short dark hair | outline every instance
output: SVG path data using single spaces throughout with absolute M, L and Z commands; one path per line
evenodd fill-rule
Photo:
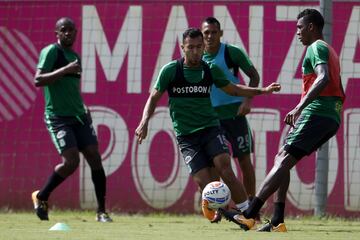
M 184 41 L 187 37 L 193 38 L 196 38 L 200 36 L 203 38 L 203 35 L 200 29 L 196 28 L 188 28 L 183 34 L 183 43 Z
M 74 22 L 71 18 L 67 17 L 63 17 L 59 19 L 58 19 L 56 23 L 55 28 L 57 30 L 64 24 L 69 24 L 75 27 L 75 23 Z
M 204 22 L 209 24 L 213 24 L 217 25 L 219 29 L 221 29 L 221 25 L 219 21 L 214 17 L 208 17 L 204 19 L 203 24 Z
M 320 12 L 315 9 L 306 9 L 304 10 L 298 14 L 297 19 L 298 20 L 301 18 L 303 18 L 306 25 L 307 24 L 312 23 L 318 28 L 320 32 L 323 30 L 324 24 L 324 19 Z

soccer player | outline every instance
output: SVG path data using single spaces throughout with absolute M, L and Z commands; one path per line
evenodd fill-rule
M 154 112 L 158 102 L 166 90 L 168 92 L 169 100 L 169 110 L 178 144 L 183 156 L 185 162 L 193 179 L 201 191 L 209 182 L 214 180 L 210 172 L 210 168 L 215 167 L 219 175 L 228 186 L 232 194 L 232 198 L 238 209 L 245 210 L 248 206 L 247 194 L 242 184 L 236 177 L 230 165 L 230 157 L 225 138 L 220 128 L 219 120 L 215 111 L 211 104 L 210 95 L 212 84 L 221 89 L 228 94 L 239 96 L 252 96 L 269 93 L 280 90 L 280 85 L 277 83 L 273 83 L 265 88 L 255 88 L 234 84 L 228 81 L 226 77 L 221 70 L 214 64 L 207 65 L 202 59 L 204 48 L 203 36 L 200 29 L 190 28 L 184 32 L 181 47 L 184 57 L 180 59 L 172 61 L 162 67 L 154 87 L 148 99 L 144 108 L 142 118 L 135 132 L 139 144 L 146 138 L 148 130 L 148 125 L 150 118 Z M 210 220 L 214 218 L 216 212 L 207 208 L 207 202 L 203 201 L 202 207 L 204 215 Z
M 227 219 L 236 223 L 245 228 L 251 228 L 254 224 L 254 218 L 268 198 L 275 192 L 274 205 L 274 212 L 271 221 L 257 230 L 262 231 L 287 232 L 284 220 L 284 214 L 286 195 L 290 180 L 290 171 L 303 157 L 312 153 L 336 134 L 340 124 L 341 118 L 340 116 L 345 96 L 342 86 L 340 74 L 340 65 L 338 57 L 333 48 L 323 40 L 323 36 L 322 32 L 324 24 L 324 20 L 321 14 L 315 9 L 306 9 L 298 14 L 297 19 L 297 34 L 301 42 L 307 47 L 306 54 L 302 63 L 303 79 L 303 90 L 300 102 L 285 117 L 284 122 L 292 127 L 286 138 L 283 146 L 279 151 L 275 158 L 275 163 L 272 169 L 266 177 L 255 197 L 251 202 L 249 208 L 241 214 L 225 211 L 223 213 Z
M 251 109 L 251 97 L 236 97 L 228 95 L 221 90 L 213 86 L 211 93 L 211 102 L 219 116 L 221 127 L 225 130 L 225 135 L 231 146 L 233 157 L 237 159 L 242 172 L 242 181 L 247 193 L 250 197 L 255 195 L 255 172 L 251 162 L 250 153 L 253 152 L 253 141 L 251 131 L 245 115 L 249 113 Z M 238 78 L 239 67 L 250 79 L 249 86 L 253 87 L 257 87 L 259 83 L 259 75 L 246 53 L 241 49 L 233 45 L 223 43 L 220 40 L 223 34 L 219 21 L 213 17 L 208 17 L 202 23 L 201 29 L 204 37 L 205 50 L 203 60 L 208 63 L 215 64 L 222 69 L 228 80 L 236 84 L 240 82 Z
M 73 20 L 69 18 L 63 17 L 56 22 L 55 31 L 57 42 L 42 49 L 39 59 L 35 76 L 35 86 L 39 87 L 43 87 L 45 99 L 45 122 L 54 144 L 62 159 L 62 163 L 58 164 L 41 190 L 34 191 L 32 194 L 32 199 L 37 216 L 42 220 L 48 220 L 48 199 L 53 190 L 57 187 L 69 176 L 77 169 L 80 160 L 79 151 L 83 154 L 90 167 L 98 205 L 96 220 L 100 222 L 111 222 L 112 220 L 105 210 L 106 178 L 98 148 L 98 143 L 96 135 L 92 125 L 92 120 L 87 108 L 85 108 L 80 92 L 81 62 L 78 54 L 73 51 L 72 47 L 76 37 L 77 30 Z

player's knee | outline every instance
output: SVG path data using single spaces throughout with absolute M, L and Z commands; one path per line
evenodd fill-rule
M 79 157 L 74 159 L 64 161 L 64 167 L 67 171 L 72 173 L 73 172 L 78 168 L 80 161 Z
M 63 177 L 65 177 L 69 176 L 73 173 L 75 172 L 79 165 L 79 163 L 78 161 L 72 162 L 74 161 L 64 161 L 63 163 L 58 165 L 55 167 L 55 171 Z
M 290 171 L 291 169 L 294 165 L 294 164 L 290 159 L 286 158 L 277 158 L 275 161 L 275 165 L 274 165 L 278 170 L 279 171 Z
M 251 162 L 247 162 L 243 161 L 244 162 L 239 162 L 239 165 L 242 172 L 249 172 L 254 171 L 254 170 L 253 166 Z
M 201 193 L 202 191 L 205 187 L 210 181 L 207 179 L 192 178 L 194 179 L 194 181 L 198 187 L 199 192 Z
M 92 155 L 94 156 L 89 156 L 86 160 L 88 163 L 92 171 L 93 170 L 101 170 L 99 169 L 103 168 L 101 156 L 100 158 L 100 155 Z
M 231 159 L 229 154 L 227 153 L 223 153 L 218 155 L 213 158 L 214 165 L 215 165 L 217 169 L 221 168 L 222 169 L 231 167 Z
M 220 176 L 223 181 L 228 185 L 231 185 L 236 183 L 237 181 L 237 179 L 232 169 L 230 168 L 224 168 L 220 170 Z

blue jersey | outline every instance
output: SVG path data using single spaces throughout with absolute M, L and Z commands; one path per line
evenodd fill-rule
M 239 80 L 228 67 L 226 64 L 225 57 L 225 44 L 221 43 L 219 50 L 216 56 L 212 56 L 207 54 L 204 54 L 203 59 L 205 62 L 217 65 L 224 73 L 228 80 L 235 84 L 239 84 Z M 244 97 L 241 97 L 231 96 L 225 93 L 225 92 L 218 88 L 213 85 L 212 87 L 211 94 L 211 101 L 213 106 L 216 107 L 229 104 L 235 103 L 242 102 Z

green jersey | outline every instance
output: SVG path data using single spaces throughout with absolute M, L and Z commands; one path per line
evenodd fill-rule
M 177 74 L 178 61 L 175 60 L 163 66 L 155 84 L 155 89 L 161 92 L 165 92 L 170 87 L 173 94 L 169 94 L 169 101 L 168 101 L 171 119 L 172 121 L 176 136 L 187 135 L 208 127 L 220 125 L 217 114 L 212 106 L 210 98 L 210 91 L 212 83 L 213 83 L 219 88 L 226 86 L 230 83 L 220 68 L 213 64 L 208 65 L 212 81 L 202 85 L 199 85 L 200 82 L 207 82 L 204 81 L 206 73 L 203 66 L 195 68 L 191 68 L 185 65 L 181 65 L 183 76 L 183 80 L 179 81 Z M 175 86 L 171 85 L 175 82 L 180 83 Z
M 325 42 L 321 40 L 317 40 L 308 47 L 302 64 L 303 78 L 303 87 L 302 98 L 306 95 L 317 77 L 314 69 L 319 64 L 327 64 L 329 73 L 329 82 L 325 88 L 316 99 L 313 100 L 303 111 L 304 114 L 312 114 L 329 117 L 340 123 L 340 114 L 345 96 L 342 86 L 340 74 L 340 66 L 339 59 L 334 49 Z
M 44 86 L 45 106 L 45 114 L 49 116 L 78 116 L 84 114 L 85 110 L 82 98 L 80 94 L 80 75 L 70 74 L 64 76 L 52 84 Z M 37 67 L 45 72 L 51 72 L 66 65 L 70 62 L 75 61 L 77 58 L 80 63 L 80 57 L 76 53 L 69 49 L 64 49 L 56 44 L 52 44 L 42 49 Z

